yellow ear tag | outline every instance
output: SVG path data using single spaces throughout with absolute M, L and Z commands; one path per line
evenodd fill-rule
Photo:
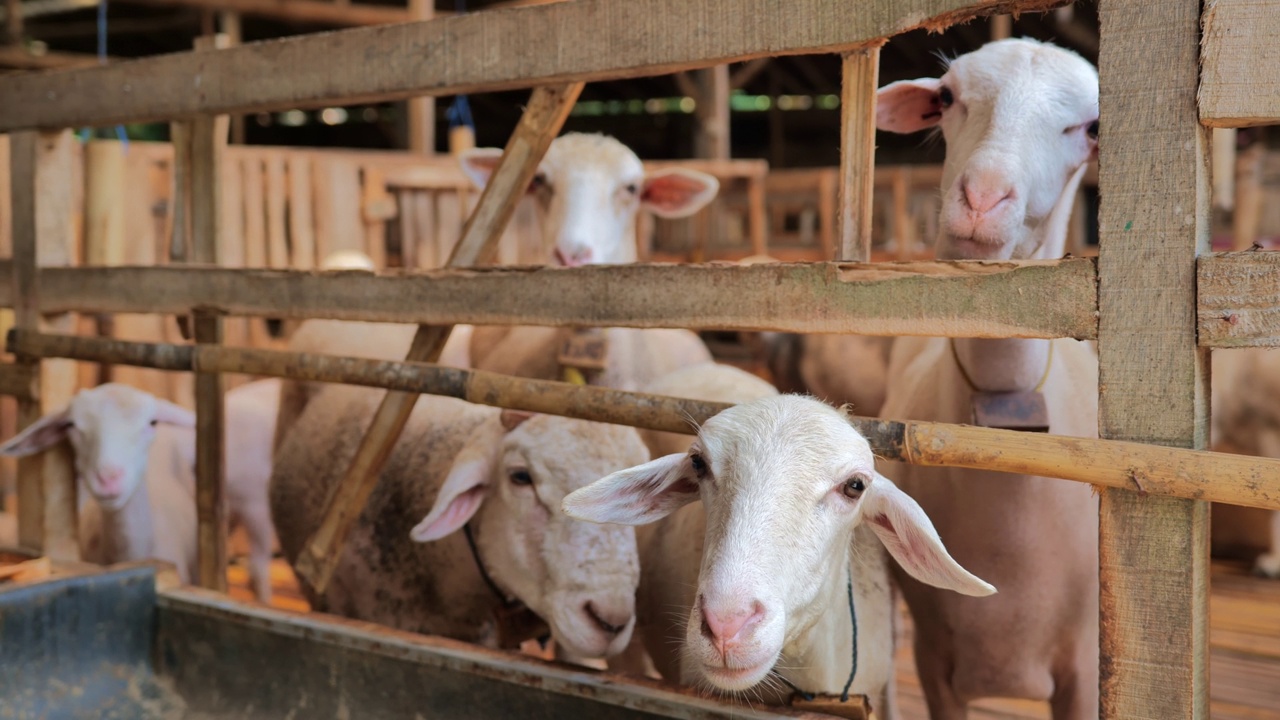
M 564 381 L 576 385 L 587 385 L 587 380 L 579 368 L 566 366 L 563 370 Z

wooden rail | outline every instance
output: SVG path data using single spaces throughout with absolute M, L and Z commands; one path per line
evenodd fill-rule
M 230 114 L 322 106 L 334 101 L 365 102 L 525 88 L 543 84 L 649 76 L 767 56 L 848 51 L 882 38 L 922 27 L 939 29 L 998 9 L 1044 10 L 1064 4 L 1064 0 L 897 0 L 893 2 L 849 2 L 845 0 L 701 0 L 700 18 L 750 18 L 751 22 L 723 22 L 710 34 L 700 22 L 691 22 L 687 0 L 579 0 L 500 12 L 484 12 L 411 23 L 352 29 L 241 45 L 223 50 L 171 54 L 82 70 L 0 78 L 0 96 L 6 99 L 0 131 L 175 119 L 203 113 Z
M 45 311 L 182 314 L 198 306 L 233 315 L 359 320 L 384 322 L 619 326 L 980 337 L 1092 338 L 1096 335 L 1095 264 L 1090 258 L 1076 260 L 986 263 L 976 261 L 862 264 L 766 264 L 751 266 L 682 266 L 638 265 L 567 268 L 491 268 L 377 276 L 364 272 L 314 272 L 190 267 L 45 269 L 39 273 Z M 0 307 L 10 304 L 12 293 L 0 279 Z
M 1212 127 L 1241 127 L 1280 124 L 1280 75 L 1275 71 L 1280 65 L 1280 10 L 1274 0 L 1218 0 L 1205 5 L 1200 52 L 1201 70 L 1198 94 L 1199 114 L 1201 122 Z
M 408 393 L 448 396 L 480 404 L 683 434 L 731 405 L 727 404 L 557 382 L 512 377 L 490 372 L 418 363 L 205 345 L 146 343 L 14 330 L 8 336 L 7 350 L 31 356 L 128 365 L 172 371 L 248 374 L 360 385 Z M 1138 492 L 1280 510 L 1280 461 L 1135 443 L 1066 437 L 929 422 L 903 422 L 857 417 L 851 419 L 879 457 L 908 463 L 989 469 L 1019 474 L 1047 476 Z M 13 365 L 0 365 L 0 378 L 15 370 Z M 0 392 L 10 384 L 0 379 Z

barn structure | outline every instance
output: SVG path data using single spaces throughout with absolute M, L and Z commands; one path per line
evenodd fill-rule
M 122 381 L 196 410 L 197 589 L 152 564 L 103 570 L 80 563 L 77 483 L 67 444 L 2 467 L 6 513 L 17 518 L 16 545 L 0 565 L 0 661 L 48 676 L 7 673 L 0 686 L 21 717 L 556 716 L 578 711 L 604 717 L 871 717 L 867 703 L 796 699 L 791 707 L 746 707 L 649 678 L 625 677 L 310 612 L 293 580 L 324 588 L 419 394 L 676 433 L 727 405 L 436 365 L 454 325 L 692 328 L 718 357 L 781 384 L 741 340 L 766 332 L 1097 341 L 1099 439 L 890 418 L 853 418 L 881 459 L 1028 474 L 1093 485 L 1099 495 L 1101 718 L 1280 718 L 1280 586 L 1245 571 L 1270 538 L 1250 531 L 1280 509 L 1280 460 L 1209 449 L 1211 350 L 1275 347 L 1279 261 L 1266 249 L 1280 232 L 1280 157 L 1273 152 L 1280 115 L 1278 0 L 1061 3 L 1056 0 L 594 0 L 384 4 L 334 0 L 123 0 L 108 13 L 105 0 L 8 0 L 0 68 L 0 183 L 0 303 L 9 356 L 0 369 L 0 433 L 6 439 L 95 384 Z M 895 80 L 937 76 L 939 61 L 1009 35 L 1048 39 L 1075 50 L 1099 68 L 1101 133 L 1069 220 L 1069 255 L 1058 260 L 934 261 L 943 147 L 875 131 L 875 88 Z M 294 568 L 276 561 L 276 608 L 248 602 L 238 544 L 227 539 L 223 393 L 261 376 L 358 385 L 389 390 Z M 721 197 L 694 218 L 639 222 L 636 265 L 553 268 L 528 186 L 554 137 L 568 130 L 615 134 L 653 169 L 694 168 L 719 180 Z M 403 362 L 289 351 L 292 329 L 308 318 L 417 325 Z M 899 715 L 927 717 L 904 633 L 897 653 Z M 455 155 L 475 145 L 505 147 L 485 189 L 471 186 Z M 1045 703 L 991 698 L 970 711 L 980 717 L 1050 717 Z M 337 251 L 365 252 L 376 273 L 318 270 Z M 761 254 L 787 263 L 735 264 Z

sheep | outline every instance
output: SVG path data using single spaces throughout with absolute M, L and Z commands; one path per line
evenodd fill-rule
M 708 204 L 717 194 L 720 184 L 712 175 L 675 167 L 646 174 L 636 154 L 612 137 L 595 134 L 567 133 L 552 142 L 528 191 L 535 196 L 545 243 L 551 246 L 551 263 L 569 267 L 590 264 L 623 264 L 637 262 L 635 226 L 639 212 L 644 210 L 665 218 L 688 217 Z M 476 368 L 498 370 L 508 363 L 496 359 L 526 346 L 547 343 L 558 348 L 565 333 L 545 330 L 520 329 L 521 338 L 508 344 L 502 342 L 512 327 L 488 326 L 475 329 L 470 350 L 471 358 Z M 711 359 L 695 334 L 680 330 L 610 332 L 610 336 L 633 333 L 646 337 L 646 343 L 669 348 L 678 362 L 703 361 Z M 485 186 L 502 152 L 496 148 L 474 148 L 459 156 L 463 170 L 479 190 Z M 665 373 L 666 365 L 640 379 L 641 383 Z M 559 379 L 555 373 L 532 375 Z
M 766 381 L 737 367 L 711 362 L 701 362 L 673 371 L 644 386 L 642 390 L 648 393 L 717 402 L 740 403 L 778 394 L 777 389 Z M 652 457 L 660 457 L 686 450 L 690 441 L 690 435 L 649 430 L 640 430 L 640 434 Z
M 0 447 L 0 455 L 25 456 L 40 452 L 66 439 L 72 444 L 81 499 L 79 504 L 81 553 L 86 560 L 102 564 L 154 558 L 173 564 L 184 583 L 193 581 L 197 549 L 195 490 L 195 419 L 192 411 L 127 385 L 110 383 L 77 392 L 67 407 L 44 416 Z M 270 475 L 271 439 L 279 381 L 268 380 L 245 384 L 225 394 L 226 493 L 230 526 L 244 526 L 250 541 L 250 574 L 255 596 L 264 603 L 270 600 L 269 566 L 274 535 L 267 511 L 266 484 Z
M 288 349 L 295 352 L 338 355 L 385 360 L 404 360 L 417 330 L 417 325 L 390 323 L 309 319 L 301 323 L 289 338 Z M 323 383 L 285 379 L 282 384 L 272 447 L 278 449 L 308 402 L 322 387 Z M 469 348 L 473 326 L 460 325 L 454 327 L 438 361 L 442 365 L 465 368 L 470 366 Z M 330 254 L 322 263 L 322 270 L 362 270 L 371 272 L 375 270 L 372 260 L 361 251 L 345 250 Z
M 604 528 L 571 520 L 554 511 L 565 494 L 611 472 L 649 457 L 634 429 L 484 407 L 449 398 L 421 397 L 344 549 L 329 586 L 320 596 L 303 581 L 303 591 L 315 609 L 399 628 L 493 646 L 498 640 L 492 612 L 510 598 L 518 599 L 547 622 L 558 647 L 575 657 L 596 658 L 615 655 L 628 645 L 634 624 L 634 595 L 639 572 L 633 531 L 629 528 Z M 347 467 L 382 394 L 358 387 L 333 386 L 324 388 L 309 404 L 279 451 L 269 490 L 272 514 L 285 557 L 295 564 L 305 542 L 320 524 L 327 495 Z M 468 536 L 474 537 L 475 554 L 469 549 Z
M 915 623 L 916 664 L 931 716 L 936 720 L 964 717 L 966 704 L 980 697 L 1010 697 L 1049 701 L 1054 720 L 1098 718 L 1098 502 L 1089 486 L 1060 480 L 971 470 L 888 464 L 902 489 L 921 505 L 958 562 L 1002 588 L 998 598 L 979 601 L 935 590 L 895 572 Z M 939 258 L 999 260 L 1062 257 L 1073 200 L 1089 159 L 1097 154 L 1098 86 L 1096 68 L 1075 53 L 1030 39 L 995 41 L 950 62 L 944 76 L 892 83 L 877 91 L 877 128 L 899 134 L 939 127 L 947 145 L 941 189 L 943 205 L 937 248 Z M 1081 437 L 1097 437 L 1097 357 L 1089 346 L 1073 340 L 898 338 L 892 349 L 886 398 L 881 417 L 971 424 L 977 392 L 1041 391 L 1046 405 L 1050 433 Z
M 1212 356 L 1211 438 L 1216 450 L 1280 459 L 1280 414 L 1276 401 L 1280 396 L 1280 364 L 1268 348 L 1216 350 Z M 1254 559 L 1253 571 L 1258 576 L 1280 579 L 1280 512 L 1218 504 L 1213 507 L 1213 543 L 1215 547 L 1231 545 L 1233 540 L 1239 539 L 1251 546 L 1266 536 L 1269 550 Z
M 810 397 L 774 394 L 734 406 L 706 421 L 690 448 L 614 474 L 566 496 L 561 507 L 569 516 L 595 522 L 634 525 L 653 523 L 641 545 L 640 633 L 659 671 L 668 678 L 729 693 L 746 693 L 772 704 L 782 704 L 793 690 L 840 695 L 844 690 L 869 696 L 875 708 L 887 708 L 887 687 L 892 675 L 892 609 L 885 548 L 914 576 L 927 583 L 974 596 L 988 596 L 995 589 L 952 561 L 920 507 L 875 470 L 871 448 L 840 411 Z M 856 633 L 857 670 L 851 678 Z

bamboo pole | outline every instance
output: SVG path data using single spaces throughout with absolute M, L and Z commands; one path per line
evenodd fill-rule
M 498 248 L 499 240 L 552 140 L 559 132 L 583 87 L 582 82 L 536 88 L 522 117 L 447 263 L 453 267 L 466 267 L 490 263 Z M 378 480 L 379 473 L 416 403 L 417 394 L 389 392 L 383 399 L 344 478 L 330 493 L 321 525 L 305 544 L 294 569 L 318 594 L 324 592 L 352 526 L 364 508 Z M 406 360 L 435 362 L 446 343 L 452 326 L 419 326 Z
M 875 120 L 879 57 L 881 42 L 846 54 L 843 58 L 843 80 L 841 104 L 841 149 L 839 226 L 840 244 L 840 261 L 870 261 L 875 159 Z
M 146 343 L 81 336 L 45 334 L 15 328 L 9 335 L 7 350 L 29 356 L 69 358 L 89 362 L 105 362 L 173 371 L 247 374 L 360 385 L 408 393 L 448 396 L 480 404 L 682 434 L 727 408 L 729 404 L 514 377 L 489 372 L 418 363 L 215 346 Z M 1128 442 L 1058 436 L 948 424 L 852 417 L 851 422 L 867 439 L 876 455 L 885 459 L 922 465 L 962 467 L 1064 479 L 1155 496 L 1169 496 L 1280 510 L 1280 460 Z

